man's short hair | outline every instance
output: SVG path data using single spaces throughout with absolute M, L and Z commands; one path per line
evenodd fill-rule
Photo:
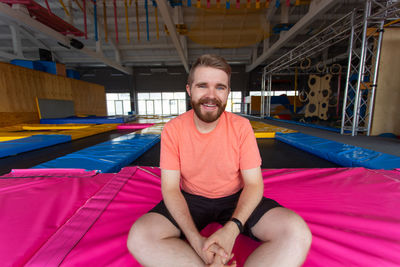
M 229 84 L 228 85 L 230 86 L 231 71 L 231 67 L 223 57 L 216 55 L 209 54 L 205 54 L 205 55 L 200 56 L 192 66 L 189 73 L 188 80 L 187 84 L 191 87 L 194 78 L 193 78 L 196 68 L 202 66 L 215 68 L 224 71 L 228 76 L 228 80 Z

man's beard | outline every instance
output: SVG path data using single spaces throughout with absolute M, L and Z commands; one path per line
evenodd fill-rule
M 207 97 L 203 98 L 202 98 L 197 102 L 196 102 L 191 99 L 191 104 L 198 118 L 203 121 L 209 123 L 216 121 L 221 115 L 224 111 L 226 107 L 226 102 L 224 105 L 220 100 L 216 99 L 211 99 Z M 206 112 L 202 113 L 201 106 L 203 104 L 210 104 L 214 105 L 214 103 L 217 107 L 217 113 L 211 112 Z

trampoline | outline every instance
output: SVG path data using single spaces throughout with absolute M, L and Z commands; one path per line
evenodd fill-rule
M 269 138 L 267 139 L 257 139 L 257 142 L 262 160 L 262 168 L 321 168 L 340 167 L 336 164 L 304 151 L 287 144 L 278 140 Z M 159 166 L 160 154 L 160 143 L 158 143 L 136 160 L 129 165 L 131 166 Z
M 152 167 L 126 167 L 116 174 L 102 173 L 80 170 L 43 170 L 39 169 L 19 170 L 0 177 L 0 207 L 4 216 L 0 216 L 0 230 L 2 238 L 0 245 L 0 262 L 6 266 L 90 266 L 94 263 L 98 266 L 140 266 L 129 253 L 126 247 L 127 232 L 134 221 L 150 209 L 161 199 L 160 184 L 160 169 Z M 264 195 L 272 198 L 301 215 L 309 225 L 313 235 L 313 240 L 310 252 L 303 266 L 398 266 L 400 262 L 400 213 L 398 209 L 400 202 L 400 170 L 370 170 L 362 168 L 327 168 L 323 169 L 273 169 L 263 170 L 265 189 Z M 238 266 L 242 266 L 246 258 L 259 244 L 240 234 L 233 250 Z M 201 231 L 206 237 L 220 226 L 212 224 Z
M 133 135 L 123 131 L 114 131 L 14 156 L 0 159 L 0 172 L 6 175 L 0 176 L 0 208 L 5 216 L 0 216 L 0 232 L 2 239 L 0 246 L 0 260 L 4 265 L 23 266 L 83 266 L 93 264 L 104 266 L 140 266 L 127 251 L 126 244 L 127 233 L 135 220 L 154 206 L 161 199 L 159 162 L 160 144 L 156 144 L 120 171 L 113 169 L 114 173 L 104 173 L 82 169 L 20 169 L 34 167 L 38 161 L 45 162 L 74 151 L 90 149 L 107 140 L 127 140 Z M 390 170 L 373 170 L 361 168 L 338 168 L 336 164 L 275 139 L 256 139 L 261 153 L 265 190 L 264 195 L 272 198 L 301 215 L 307 222 L 313 234 L 313 244 L 304 266 L 398 266 L 400 262 L 400 213 L 397 208 L 400 203 L 400 169 Z M 239 236 L 233 251 L 239 267 L 243 265 L 248 255 L 259 245 L 245 236 Z M 212 223 L 201 232 L 207 237 L 220 226 Z M 159 133 L 160 124 L 155 129 L 141 130 L 138 134 L 155 131 Z M 21 168 L 10 173 L 10 168 Z
M 0 175 L 8 173 L 13 169 L 23 169 L 30 168 L 57 158 L 92 146 L 130 133 L 133 131 L 126 130 L 120 131 L 115 130 L 106 132 L 65 143 L 23 153 L 10 157 L 0 158 Z M 313 168 L 317 167 L 321 168 L 338 166 L 338 165 L 286 144 L 275 139 L 257 139 L 261 155 L 263 160 L 262 165 L 263 168 Z M 159 166 L 159 143 L 155 145 L 129 165 L 155 166 Z

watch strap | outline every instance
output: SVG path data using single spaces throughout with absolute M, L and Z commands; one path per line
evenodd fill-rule
M 238 227 L 239 228 L 239 232 L 242 233 L 244 229 L 243 226 L 243 225 L 240 220 L 239 220 L 236 218 L 233 217 L 229 220 L 235 223 Z

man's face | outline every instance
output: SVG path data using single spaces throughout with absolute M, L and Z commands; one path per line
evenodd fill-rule
M 214 68 L 201 66 L 196 68 L 193 77 L 193 82 L 190 89 L 189 85 L 186 86 L 187 91 L 191 99 L 191 104 L 198 118 L 203 121 L 208 123 L 216 121 L 224 111 L 227 103 L 227 99 L 230 91 L 229 84 L 229 77 L 224 71 Z

